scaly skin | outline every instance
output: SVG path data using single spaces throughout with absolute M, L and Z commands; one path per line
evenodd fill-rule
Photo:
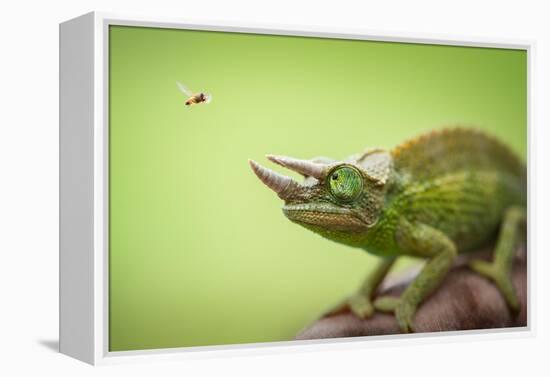
M 494 262 L 472 261 L 470 267 L 495 282 L 512 311 L 518 311 L 519 305 L 510 277 L 514 249 L 526 220 L 526 170 L 522 161 L 507 147 L 492 137 L 474 129 L 454 128 L 432 132 L 405 143 L 388 152 L 381 149 L 372 149 L 343 161 L 320 158 L 306 161 L 286 157 L 268 156 L 273 162 L 303 174 L 306 180 L 301 184 L 262 167 L 251 160 L 251 166 L 260 179 L 285 201 L 283 212 L 290 220 L 334 241 L 362 249 L 381 257 L 381 261 L 367 278 L 359 290 L 342 304 L 349 306 L 356 315 L 367 319 L 375 310 L 394 311 L 402 332 L 414 331 L 413 321 L 415 312 L 424 299 L 437 288 L 450 268 L 457 254 L 467 252 L 488 243 L 498 234 Z M 372 302 L 376 290 L 397 257 L 404 255 L 422 257 L 428 259 L 423 269 L 399 298 L 381 297 Z

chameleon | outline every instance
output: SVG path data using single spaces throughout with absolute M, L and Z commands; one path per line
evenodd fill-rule
M 302 175 L 304 179 L 302 183 L 249 160 L 250 167 L 258 178 L 284 201 L 282 211 L 289 220 L 330 240 L 366 251 L 379 257 L 374 267 L 357 290 L 333 310 L 338 311 L 345 305 L 358 317 L 366 319 L 378 311 L 394 314 L 401 332 L 414 332 L 414 317 L 418 308 L 426 298 L 438 288 L 452 266 L 458 254 L 467 253 L 480 247 L 495 244 L 491 261 L 471 258 L 467 266 L 495 284 L 513 315 L 520 311 L 518 296 L 511 280 L 514 253 L 526 230 L 527 206 L 527 176 L 525 163 L 505 144 L 492 135 L 474 128 L 452 127 L 428 132 L 403 143 L 392 149 L 372 148 L 341 161 L 319 156 L 308 160 L 276 155 L 265 156 L 272 162 Z M 419 257 L 425 260 L 424 266 L 399 297 L 385 296 L 376 297 L 376 291 L 399 256 Z

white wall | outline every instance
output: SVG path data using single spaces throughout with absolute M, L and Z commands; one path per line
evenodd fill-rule
M 548 242 L 543 242 L 550 189 L 547 176 L 549 126 L 550 27 L 544 1 L 405 1 L 280 1 L 136 0 L 26 1 L 2 2 L 0 76 L 0 160 L 2 176 L 0 187 L 0 282 L 2 302 L 0 309 L 0 374 L 8 376 L 29 375 L 130 375 L 136 376 L 195 375 L 320 375 L 343 376 L 349 375 L 412 374 L 463 376 L 468 373 L 512 375 L 550 369 L 546 360 L 550 346 L 549 274 L 545 270 L 550 264 Z M 373 348 L 220 359 L 197 360 L 175 363 L 93 368 L 50 350 L 57 340 L 58 323 L 58 23 L 91 10 L 99 10 L 150 15 L 191 18 L 197 22 L 221 20 L 362 28 L 373 31 L 426 33 L 442 37 L 447 36 L 532 39 L 537 41 L 534 95 L 535 156 L 537 168 L 534 182 L 537 194 L 533 201 L 537 217 L 533 230 L 537 285 L 534 290 L 537 337 L 493 341 L 463 342 L 440 344 L 435 341 L 421 346 L 402 345 Z

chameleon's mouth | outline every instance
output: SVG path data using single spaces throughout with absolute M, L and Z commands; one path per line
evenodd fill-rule
M 288 219 L 301 225 L 308 227 L 314 227 L 339 231 L 361 231 L 368 227 L 368 224 L 353 211 L 349 209 L 332 206 L 328 204 L 291 204 L 283 206 L 283 212 Z

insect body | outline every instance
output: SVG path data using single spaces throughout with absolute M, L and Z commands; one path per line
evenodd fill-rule
M 186 86 L 179 82 L 177 82 L 177 85 L 180 90 L 187 98 L 186 102 L 185 100 L 185 106 L 189 106 L 202 103 L 206 103 L 206 104 L 210 103 L 212 99 L 212 95 L 201 92 L 199 93 L 194 93 L 187 88 Z

